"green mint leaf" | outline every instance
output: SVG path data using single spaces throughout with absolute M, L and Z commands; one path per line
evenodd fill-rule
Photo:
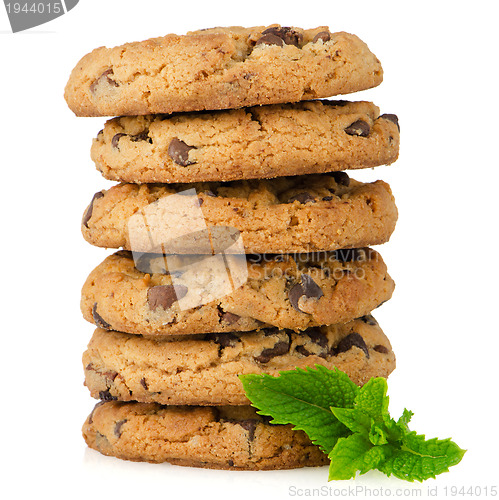
M 411 419 L 414 414 L 411 410 L 404 409 L 402 416 L 398 419 L 397 424 L 397 425 L 404 435 L 408 433 L 409 429 L 408 425 Z
M 376 424 L 373 419 L 363 412 L 356 409 L 335 408 L 331 408 L 331 410 L 337 419 L 352 431 L 352 432 L 360 434 L 365 437 L 374 445 L 382 445 L 388 443 L 388 434 L 387 430 L 383 424 Z
M 389 445 L 381 446 L 375 446 L 365 437 L 360 434 L 353 434 L 345 438 L 340 438 L 335 446 L 328 456 L 331 461 L 329 469 L 329 480 L 347 480 L 355 477 L 357 473 L 363 474 L 376 467 L 384 461 L 390 453 Z
M 389 399 L 387 395 L 387 382 L 385 378 L 380 377 L 369 380 L 360 390 L 355 400 L 354 408 L 366 414 L 376 422 L 381 423 L 389 420 L 389 416 L 388 409 Z
M 388 443 L 388 433 L 384 425 L 377 425 L 373 420 L 371 426 L 369 433 L 369 440 L 372 444 L 377 446 L 379 445 L 383 445 Z
M 409 431 L 407 427 L 402 426 L 392 418 L 388 418 L 382 425 L 382 427 L 385 433 L 387 440 L 392 443 L 398 443 Z
M 330 406 L 352 408 L 359 389 L 349 378 L 346 374 L 336 369 L 330 370 L 317 364 L 315 368 L 299 369 L 282 372 L 276 377 L 268 375 L 240 375 L 245 392 L 252 405 L 259 409 L 258 413 L 272 417 L 272 424 L 293 424 L 295 430 L 304 430 L 313 443 L 319 445 L 325 453 L 329 453 L 333 448 L 340 437 L 347 436 L 351 432 L 331 413 Z
M 373 378 L 361 388 L 357 387 L 346 374 L 336 369 L 331 370 L 319 365 L 315 367 L 282 372 L 276 377 L 268 375 L 239 375 L 247 396 L 260 414 L 271 416 L 273 424 L 292 424 L 296 430 L 303 430 L 315 444 L 319 445 L 331 460 L 329 479 L 349 479 L 375 468 L 387 474 L 409 481 L 421 481 L 434 477 L 460 462 L 465 452 L 449 439 L 442 440 L 434 439 L 426 440 L 424 436 L 411 432 L 408 425 L 414 413 L 406 409 L 397 421 L 391 418 L 388 412 L 387 382 L 384 378 Z
M 371 429 L 373 422 L 372 418 L 365 414 L 354 409 L 348 408 L 337 408 L 331 407 L 331 411 L 338 420 L 354 433 L 359 433 L 367 437 Z
M 448 471 L 449 467 L 458 464 L 461 460 L 465 452 L 449 439 L 442 440 L 434 439 L 426 440 L 424 435 L 418 435 L 413 431 L 404 436 L 402 440 L 400 449 L 394 451 L 392 455 L 384 463 L 380 463 L 377 468 L 389 476 L 392 474 L 397 477 L 411 482 L 415 480 L 422 482 L 422 481 L 430 478 L 434 478 L 439 474 Z

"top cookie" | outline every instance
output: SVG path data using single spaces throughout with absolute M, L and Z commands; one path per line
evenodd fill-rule
M 377 86 L 382 82 L 382 69 L 379 60 L 358 37 L 344 32 L 332 33 L 324 26 L 308 30 L 273 25 L 269 27 L 244 28 L 240 27 L 216 28 L 191 32 L 183 36 L 173 34 L 111 48 L 101 47 L 84 56 L 73 70 L 65 89 L 65 98 L 69 106 L 77 116 L 99 116 L 136 115 L 236 108 L 255 105 L 292 102 L 355 92 Z

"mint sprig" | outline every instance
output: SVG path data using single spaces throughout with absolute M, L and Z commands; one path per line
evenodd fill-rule
M 408 425 L 413 413 L 405 408 L 398 421 L 391 418 L 388 411 L 387 381 L 383 378 L 373 378 L 361 388 L 354 384 L 345 373 L 337 369 L 330 370 L 317 364 L 316 367 L 280 372 L 278 377 L 267 375 L 239 375 L 247 396 L 260 414 L 272 417 L 272 424 L 291 424 L 295 430 L 302 430 L 330 458 L 329 480 L 349 479 L 373 469 L 377 469 L 386 474 L 410 481 L 422 481 L 447 471 L 449 467 L 460 462 L 465 452 L 449 439 L 442 440 L 434 439 L 426 440 L 425 436 L 410 430 Z
M 316 369 L 308 370 L 299 369 L 280 372 L 280 377 L 273 377 L 269 375 L 240 375 L 247 395 L 253 405 L 259 409 L 260 414 L 273 417 L 272 424 L 293 424 L 295 430 L 301 430 L 305 431 L 313 443 L 318 445 L 326 454 L 332 450 L 339 438 L 350 435 L 349 429 L 334 416 L 330 409 L 331 405 L 346 408 L 353 408 L 355 399 L 359 391 L 359 387 L 351 381 L 345 373 L 339 371 L 332 377 L 330 371 L 319 364 Z

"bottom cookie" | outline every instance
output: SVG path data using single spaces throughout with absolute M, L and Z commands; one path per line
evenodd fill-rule
M 144 461 L 156 463 L 167 462 L 178 465 L 219 469 L 242 470 L 273 470 L 325 465 L 328 457 L 314 445 L 302 431 L 294 431 L 290 425 L 272 425 L 253 408 L 248 406 L 215 407 L 183 406 L 164 406 L 153 403 L 142 403 L 110 401 L 98 403 L 87 419 L 82 430 L 87 445 L 105 455 L 133 461 Z

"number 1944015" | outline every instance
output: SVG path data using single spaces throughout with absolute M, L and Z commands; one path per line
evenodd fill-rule
M 57 14 L 62 13 L 62 6 L 61 2 L 40 2 L 38 3 L 34 2 L 24 3 L 17 2 L 13 3 L 6 3 L 7 14 L 12 14 L 10 13 L 18 14 L 23 13 L 27 14 L 31 13 L 42 14 Z

